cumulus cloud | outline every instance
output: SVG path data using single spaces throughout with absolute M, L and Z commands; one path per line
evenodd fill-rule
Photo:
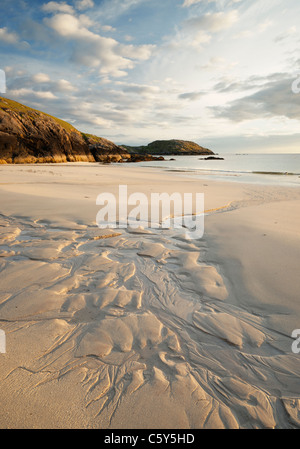
M 54 79 L 48 73 L 39 72 L 32 75 L 26 71 L 18 72 L 12 70 L 6 73 L 10 73 L 9 80 L 9 92 L 17 97 L 24 96 L 31 94 L 36 98 L 52 99 L 57 98 L 57 94 L 71 94 L 74 92 L 78 91 L 77 85 L 75 86 L 68 80 L 62 78 L 58 79 Z
M 155 46 L 151 45 L 143 45 L 137 46 L 121 44 L 113 38 L 104 37 L 88 29 L 84 17 L 80 16 L 80 18 L 70 14 L 58 13 L 51 17 L 45 19 L 45 24 L 56 32 L 57 34 L 74 42 L 74 48 L 71 56 L 71 60 L 76 63 L 91 67 L 100 67 L 100 73 L 104 75 L 108 74 L 112 76 L 123 76 L 127 74 L 126 70 L 133 68 L 135 64 L 132 60 L 148 60 Z
M 32 8 L 16 11 L 16 17 L 9 24 L 9 16 L 0 30 L 2 65 L 13 66 L 13 71 L 7 72 L 8 94 L 21 102 L 71 122 L 75 120 L 77 129 L 108 137 L 104 129 L 110 129 L 112 134 L 123 132 L 137 139 L 143 135 L 147 140 L 158 133 L 167 138 L 179 134 L 184 138 L 201 133 L 206 136 L 219 136 L 252 130 L 267 132 L 274 129 L 274 122 L 287 132 L 294 132 L 299 116 L 300 94 L 296 95 L 291 92 L 292 76 L 283 73 L 273 74 L 266 78 L 262 77 L 271 70 L 300 73 L 297 49 L 297 26 L 296 19 L 300 6 L 291 11 L 290 4 L 293 0 L 275 0 L 241 2 L 241 9 L 237 0 L 178 0 L 178 8 L 174 8 L 172 1 L 162 2 L 147 0 L 42 0 L 39 12 Z M 19 48 L 22 39 L 30 42 L 32 50 L 20 55 Z M 258 123 L 236 123 L 259 118 Z M 286 9 L 284 15 L 281 6 Z
M 125 57 L 132 58 L 130 59 L 142 60 L 144 61 L 149 59 L 152 53 L 155 48 L 155 45 L 140 45 L 142 46 L 126 45 L 120 44 L 117 49 L 117 53 Z
M 50 81 L 50 76 L 44 73 L 36 73 L 32 78 L 32 80 L 36 83 L 45 83 Z
M 71 84 L 68 80 L 62 79 L 59 80 L 52 83 L 52 90 L 57 92 L 68 93 L 75 91 L 77 91 L 77 88 Z
M 116 28 L 113 27 L 109 25 L 103 25 L 102 27 L 101 25 L 101 30 L 105 32 L 112 32 L 116 31 Z
M 2 42 L 9 45 L 15 46 L 15 48 L 17 48 L 21 50 L 26 50 L 30 48 L 29 42 L 25 41 L 21 41 L 17 33 L 9 31 L 5 26 L 4 28 L 0 28 L 0 43 Z
M 83 26 L 78 18 L 71 14 L 65 13 L 59 13 L 50 18 L 46 18 L 44 22 L 51 28 L 57 32 L 61 36 L 71 38 L 78 38 L 76 39 L 84 38 L 88 38 L 92 39 L 96 37 L 96 35 Z
M 60 2 L 50 1 L 51 2 L 45 4 L 42 6 L 42 10 L 45 12 L 52 13 L 60 12 L 65 13 L 72 14 L 74 11 L 73 7 L 68 4 L 64 2 Z
M 95 7 L 94 6 L 94 4 L 93 0 L 78 0 L 74 2 L 77 9 L 81 11 L 82 10 L 84 10 Z
M 40 99 L 51 100 L 56 99 L 56 97 L 52 92 L 48 91 L 35 91 L 31 89 L 27 88 L 22 88 L 20 89 L 11 89 L 10 88 L 9 93 L 12 97 L 21 98 L 30 98 L 30 102 L 33 98 Z
M 0 41 L 1 41 L 8 44 L 14 44 L 18 43 L 19 39 L 17 34 L 14 32 L 9 32 L 6 27 L 4 28 L 0 28 Z

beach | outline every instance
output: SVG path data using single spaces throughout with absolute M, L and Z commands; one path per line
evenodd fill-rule
M 185 173 L 135 165 L 87 163 L 0 165 L 0 328 L 6 334 L 6 352 L 0 355 L 0 428 L 100 428 L 105 429 L 300 428 L 300 400 L 299 383 L 300 355 L 292 352 L 292 331 L 300 328 L 299 275 L 300 253 L 300 186 L 265 185 L 196 178 Z M 127 185 L 129 193 L 140 192 L 148 196 L 155 192 L 203 193 L 205 201 L 205 230 L 202 239 L 186 240 L 183 231 L 171 229 L 98 229 L 96 196 L 107 191 L 117 196 L 119 185 Z

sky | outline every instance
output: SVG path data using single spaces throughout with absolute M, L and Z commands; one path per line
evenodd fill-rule
M 6 74 L 6 93 L 1 95 L 66 120 L 81 131 L 104 137 L 118 144 L 143 145 L 155 140 L 170 139 L 190 140 L 219 153 L 260 153 L 300 153 L 300 24 L 300 0 L 70 0 L 66 1 L 0 0 L 0 68 Z

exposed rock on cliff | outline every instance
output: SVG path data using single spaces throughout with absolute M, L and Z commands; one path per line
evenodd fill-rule
M 87 144 L 79 131 L 67 123 L 43 113 L 27 107 L 13 101 L 0 97 L 0 161 L 3 163 L 21 163 L 83 161 L 89 162 L 94 160 Z
M 150 154 L 132 154 L 134 153 L 130 154 L 128 159 L 127 162 L 135 162 L 154 161 L 163 161 L 165 160 L 163 156 L 161 156 L 157 157 Z
M 96 161 L 108 163 L 111 162 L 123 162 L 131 157 L 127 150 L 123 148 L 104 138 L 89 134 L 81 133 L 86 142 L 92 155 Z
M 176 154 L 197 155 L 213 155 L 213 152 L 194 143 L 180 140 L 158 141 L 153 142 L 147 146 L 139 147 L 119 146 L 104 138 L 80 132 L 67 122 L 8 99 L 0 97 L 0 163 L 50 163 L 73 162 L 101 162 L 105 163 L 116 162 L 135 162 L 157 160 L 163 160 L 163 156 L 159 158 L 153 155 L 171 155 Z
M 78 162 L 82 161 L 87 162 L 117 162 L 124 159 L 122 157 L 130 157 L 124 149 L 105 139 L 83 134 L 68 123 L 44 113 L 33 109 L 8 99 L 0 97 L 0 163 L 43 163 Z

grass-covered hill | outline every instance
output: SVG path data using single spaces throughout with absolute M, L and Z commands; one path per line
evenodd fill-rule
M 112 159 L 117 161 L 128 155 L 124 149 L 105 139 L 81 133 L 70 124 L 64 121 L 45 113 L 31 108 L 6 98 L 0 97 L 0 163 L 24 163 L 63 162 L 75 162 L 80 161 L 89 162 L 102 161 L 106 162 Z
M 210 150 L 206 148 L 202 147 L 197 144 L 193 142 L 182 140 L 178 140 L 175 139 L 171 140 L 157 140 L 151 143 L 146 146 L 132 147 L 125 145 L 121 145 L 125 148 L 131 153 L 143 154 L 147 153 L 149 154 L 164 155 L 213 155 L 214 153 Z
M 139 147 L 119 146 L 104 138 L 80 132 L 70 124 L 58 118 L 6 98 L 0 97 L 0 163 L 50 163 L 73 162 L 122 162 L 126 160 L 134 162 L 142 160 L 151 160 L 156 155 L 195 154 L 213 154 L 211 151 L 194 143 L 180 140 L 156 141 L 147 146 Z

